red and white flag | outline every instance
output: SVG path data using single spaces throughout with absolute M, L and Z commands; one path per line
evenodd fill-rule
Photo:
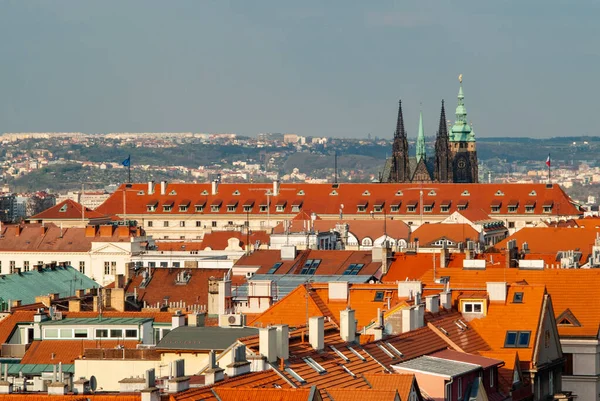
M 547 167 L 550 168 L 551 166 L 551 164 L 550 153 L 547 158 L 546 163 Z

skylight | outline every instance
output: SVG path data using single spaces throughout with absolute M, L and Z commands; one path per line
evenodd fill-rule
M 393 359 L 397 358 L 396 357 L 393 353 L 384 346 L 381 344 L 377 344 L 377 347 L 383 351 L 386 355 Z
M 507 331 L 505 339 L 505 348 L 528 348 L 529 346 L 531 331 Z
M 375 295 L 374 301 L 376 302 L 380 302 L 383 301 L 384 297 L 384 292 L 382 291 L 377 291 Z
M 354 378 L 356 378 L 356 374 L 351 371 L 350 369 L 343 365 L 342 366 L 343 370 L 353 377 Z
M 283 263 L 281 262 L 277 262 L 271 267 L 267 273 L 268 274 L 274 274 Z
M 404 358 L 404 354 L 395 347 L 395 346 L 388 342 L 386 342 L 387 347 L 399 356 L 399 357 Z
M 287 367 L 289 368 L 285 368 L 285 371 L 289 374 L 296 380 L 303 384 L 307 382 L 297 373 L 291 368 Z
M 310 357 L 306 357 L 302 358 L 304 362 L 316 371 L 317 373 L 322 374 L 327 373 L 327 370 L 324 368 L 318 363 L 313 359 Z
M 332 345 L 330 345 L 330 349 L 332 349 L 340 358 L 346 362 L 350 362 L 350 359 L 345 356 L 342 352 Z
M 523 292 L 515 292 L 513 298 L 513 303 L 521 303 L 523 302 L 523 298 L 524 294 Z
M 300 274 L 305 275 L 311 275 L 315 274 L 317 268 L 320 264 L 322 260 L 318 259 L 313 260 L 309 259 L 305 263 L 300 273 Z
M 361 360 L 364 362 L 366 361 L 366 358 L 365 358 L 353 348 L 349 346 L 347 346 L 348 351 L 349 350 Z
M 346 270 L 343 274 L 344 275 L 357 275 L 364 266 L 364 264 L 350 264 Z

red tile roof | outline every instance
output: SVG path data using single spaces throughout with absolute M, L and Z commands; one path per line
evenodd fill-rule
M 402 239 L 408 240 L 410 231 L 410 227 L 402 220 L 392 220 L 375 219 L 371 220 L 316 220 L 312 225 L 313 229 L 318 232 L 327 232 L 335 229 L 338 224 L 348 224 L 348 232 L 352 234 L 360 241 L 365 238 L 370 238 L 374 240 L 386 234 L 390 237 L 397 240 Z M 306 220 L 294 219 L 289 222 L 288 231 L 291 233 L 296 233 L 305 232 L 310 229 L 311 225 L 306 223 Z M 285 233 L 285 224 L 282 222 L 273 228 L 273 233 Z
M 427 313 L 424 318 L 428 323 L 430 328 L 437 331 L 439 336 L 450 341 L 454 344 L 459 347 L 461 351 L 471 353 L 477 352 L 491 349 L 485 341 L 475 330 L 463 329 L 456 324 L 459 320 L 468 326 L 470 322 L 466 322 L 460 312 L 454 310 L 452 311 L 444 311 L 434 315 Z
M 66 220 L 71 219 L 76 220 L 82 220 L 82 214 L 85 219 L 103 218 L 105 215 L 99 212 L 83 206 L 73 200 L 67 199 L 40 213 L 29 218 L 29 220 Z
M 451 350 L 443 350 L 430 355 L 430 356 L 444 359 L 462 362 L 479 365 L 485 369 L 493 366 L 497 366 L 503 364 L 503 360 L 495 359 L 487 357 Z
M 310 401 L 309 395 L 311 392 L 311 388 L 289 388 L 285 389 L 281 388 L 235 388 L 217 387 L 213 390 L 218 396 L 220 401 Z
M 200 215 L 223 214 L 246 214 L 239 205 L 253 198 L 256 202 L 250 213 L 258 215 L 258 204 L 266 204 L 267 191 L 273 191 L 273 185 L 262 183 L 222 183 L 218 185 L 218 194 L 211 195 L 211 183 L 200 184 L 186 183 L 169 183 L 164 195 L 160 194 L 158 184 L 154 194 L 147 194 L 147 183 L 132 184 L 132 190 L 126 191 L 127 215 L 164 214 L 175 215 L 196 214 Z M 419 194 L 414 191 L 417 187 L 413 184 L 401 184 L 343 183 L 334 188 L 329 184 L 282 183 L 278 194 L 269 196 L 271 218 L 288 215 L 297 215 L 292 210 L 293 201 L 301 199 L 303 203 L 302 210 L 310 210 L 320 215 L 339 215 L 341 204 L 345 205 L 344 214 L 363 214 L 368 217 L 377 198 L 391 202 L 395 199 L 405 199 L 397 214 L 412 214 L 406 210 L 406 200 L 418 198 Z M 448 212 L 441 212 L 436 203 L 431 215 L 444 215 L 454 212 L 461 200 L 468 200 L 469 208 L 490 210 L 490 202 L 494 199 L 519 199 L 521 204 L 517 213 L 524 213 L 524 205 L 527 200 L 537 200 L 533 215 L 543 215 L 543 203 L 549 200 L 553 201 L 552 213 L 546 215 L 580 215 L 581 213 L 561 188 L 555 184 L 548 186 L 544 184 L 451 184 L 437 183 L 435 191 L 424 191 L 423 202 L 449 199 L 453 201 Z M 213 204 L 216 199 L 226 204 L 232 199 L 238 200 L 238 206 L 235 213 L 228 212 L 226 207 L 221 206 L 218 211 L 212 212 L 210 207 L 205 207 L 203 212 L 195 212 L 195 208 L 191 207 L 181 213 L 176 206 L 171 212 L 166 212 L 160 206 L 153 212 L 147 212 L 148 200 L 156 200 L 160 205 L 173 200 L 176 205 L 189 198 L 194 202 Z M 123 214 L 123 192 L 121 187 L 95 210 L 102 214 Z M 357 206 L 360 201 L 368 201 L 367 212 L 358 212 Z M 276 205 L 283 200 L 287 201 L 283 212 L 276 212 Z M 506 202 L 500 207 L 500 214 L 508 214 Z M 395 214 L 390 211 L 390 217 Z
M 157 303 L 163 305 L 167 297 L 169 302 L 183 302 L 188 308 L 194 305 L 201 306 L 208 306 L 208 295 L 209 279 L 213 277 L 218 279 L 222 279 L 224 274 L 228 273 L 228 269 L 188 269 L 166 268 L 153 268 L 151 271 L 151 279 L 144 288 L 140 287 L 143 277 L 140 270 L 126 286 L 126 293 L 132 293 L 136 290 L 139 301 L 152 307 Z M 190 278 L 187 284 L 178 284 L 176 280 L 182 272 L 187 272 Z
M 475 241 L 479 241 L 479 234 L 470 224 L 446 224 L 439 223 L 435 224 L 424 224 L 418 227 L 411 235 L 411 242 L 418 238 L 420 246 L 429 246 L 441 239 L 446 239 L 457 243 L 464 242 L 468 240 Z
M 140 393 L 123 393 L 117 392 L 115 393 L 87 394 L 83 395 L 70 394 L 64 395 L 54 395 L 35 393 L 24 393 L 0 394 L 0 401 L 78 401 L 140 401 L 141 399 Z
M 373 373 L 365 373 L 364 376 L 374 390 L 397 390 L 401 400 L 409 400 L 410 392 L 412 388 L 417 386 L 415 377 L 411 374 L 403 374 L 397 373 L 391 374 L 379 373 L 381 374 Z
M 12 334 L 19 323 L 29 323 L 33 321 L 33 318 L 37 311 L 15 311 L 0 321 L 0 344 L 3 344 L 7 342 Z
M 270 238 L 268 234 L 264 231 L 252 231 L 248 237 L 245 232 L 235 231 L 214 231 L 205 234 L 202 240 L 202 249 L 220 250 L 224 250 L 229 246 L 228 241 L 233 238 L 237 240 L 236 245 L 245 250 L 246 242 L 249 239 L 251 245 L 254 245 L 258 241 L 262 244 L 269 244 Z
M 396 401 L 397 390 L 379 390 L 366 388 L 364 389 L 348 389 L 333 388 L 325 390 L 326 392 L 334 401 Z
M 115 348 L 118 346 L 122 346 L 126 348 L 135 349 L 139 341 L 111 340 L 43 340 L 41 341 L 32 341 L 20 362 L 22 364 L 56 364 L 60 362 L 64 364 L 73 364 L 74 360 L 82 357 L 85 349 L 92 348 Z
M 3 225 L 1 233 L 0 252 L 12 251 L 27 252 L 85 252 L 91 250 L 91 242 L 130 242 L 132 236 L 137 236 L 136 231 L 124 226 L 115 227 L 102 225 L 100 230 L 95 230 L 93 226 L 85 228 L 79 227 L 61 228 L 55 224 L 49 223 L 43 226 L 39 224 L 13 225 Z M 87 236 L 90 232 L 94 235 Z

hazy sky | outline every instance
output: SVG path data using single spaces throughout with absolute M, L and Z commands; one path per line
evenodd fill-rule
M 93 1 L 0 0 L 0 132 L 165 132 L 233 132 L 253 136 L 260 132 L 293 132 L 304 135 L 350 137 L 392 137 L 398 98 L 403 100 L 405 121 L 409 136 L 416 136 L 419 109 L 422 102 L 426 134 L 432 136 L 437 128 L 441 98 L 446 99 L 448 117 L 454 119 L 459 72 L 463 74 L 467 109 L 477 136 L 552 136 L 597 134 L 600 81 L 599 2 L 586 0 L 504 1 L 466 0 L 455 2 L 441 0 L 389 1 L 269 1 L 253 0 Z

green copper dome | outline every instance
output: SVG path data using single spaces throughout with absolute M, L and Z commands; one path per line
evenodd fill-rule
M 467 113 L 466 108 L 464 104 L 464 97 L 462 85 L 462 80 L 461 80 L 459 92 L 457 97 L 458 99 L 458 103 L 456 109 L 456 119 L 450 133 L 449 138 L 450 142 L 475 142 L 475 135 L 472 127 L 468 124 L 467 119 Z

